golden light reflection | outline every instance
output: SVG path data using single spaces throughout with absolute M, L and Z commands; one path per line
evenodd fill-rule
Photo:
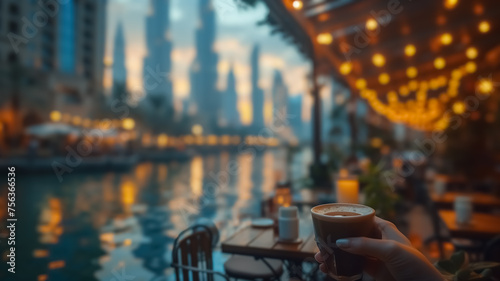
M 239 175 L 238 182 L 236 186 L 238 186 L 237 193 L 238 191 L 238 198 L 234 205 L 232 209 L 233 210 L 233 214 L 237 217 L 243 207 L 247 204 L 248 200 L 252 198 L 251 191 L 253 185 L 252 180 L 252 163 L 255 158 L 253 155 L 246 153 L 248 154 L 240 154 L 237 159 L 239 170 Z
M 160 134 L 157 138 L 157 143 L 158 147 L 163 148 L 165 148 L 167 146 L 169 139 L 169 137 L 165 134 Z
M 191 130 L 193 134 L 198 136 L 202 134 L 203 132 L 203 127 L 201 125 L 197 124 L 195 125 L 193 125 L 192 130 Z
M 125 181 L 121 186 L 121 203 L 127 207 L 134 203 L 135 199 L 135 184 L 131 181 Z
M 204 174 L 203 165 L 203 161 L 202 157 L 198 156 L 196 156 L 191 160 L 190 171 L 190 182 L 191 190 L 192 194 L 196 197 L 198 197 L 202 195 L 203 176 Z

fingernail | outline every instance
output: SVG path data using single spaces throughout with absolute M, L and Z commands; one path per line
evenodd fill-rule
M 336 240 L 336 245 L 341 248 L 347 248 L 350 246 L 350 242 L 349 239 L 340 239 Z

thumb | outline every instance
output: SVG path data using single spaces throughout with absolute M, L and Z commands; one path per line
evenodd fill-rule
M 370 256 L 378 259 L 383 262 L 388 262 L 402 250 L 398 242 L 390 240 L 384 240 L 361 237 L 355 238 L 342 239 L 336 240 L 336 245 L 341 249 L 347 252 L 359 255 L 366 256 Z

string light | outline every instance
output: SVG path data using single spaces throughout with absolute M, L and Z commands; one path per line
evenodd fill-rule
M 462 102 L 458 101 L 454 103 L 452 109 L 453 107 L 453 112 L 457 114 L 461 114 L 465 112 L 465 104 Z
M 346 75 L 350 73 L 352 69 L 352 63 L 350 62 L 345 62 L 341 64 L 339 68 L 339 72 L 344 75 Z
M 490 25 L 488 21 L 483 21 L 479 23 L 478 28 L 481 33 L 487 33 L 490 29 Z
M 357 79 L 355 83 L 356 88 L 361 90 L 366 88 L 366 80 L 361 78 L 359 79 Z
M 413 78 L 417 76 L 418 75 L 418 71 L 417 68 L 413 67 L 408 67 L 406 71 L 406 73 L 409 78 Z
M 436 69 L 442 69 L 446 66 L 446 62 L 444 58 L 440 57 L 439 57 L 434 60 L 434 65 Z
M 414 46 L 415 45 L 410 44 L 406 45 L 404 51 L 406 55 L 407 56 L 411 57 L 411 56 L 415 55 L 416 51 L 416 47 Z
M 371 30 L 375 30 L 378 26 L 378 24 L 376 20 L 372 18 L 371 18 L 367 20 L 366 25 L 366 29 Z
M 450 9 L 452 9 L 457 5 L 458 1 L 459 0 L 446 0 L 443 2 L 445 2 L 444 4 L 445 8 Z
M 490 94 L 493 90 L 493 84 L 491 80 L 485 79 L 481 79 L 478 84 L 478 89 L 480 93 L 485 94 Z
M 476 48 L 472 47 L 469 47 L 466 51 L 466 55 L 468 59 L 474 59 L 478 56 L 478 52 Z
M 469 73 L 474 73 L 476 71 L 477 67 L 475 63 L 471 61 L 472 62 L 468 62 L 465 66 L 466 71 Z
M 122 122 L 122 127 L 126 130 L 130 130 L 134 129 L 135 125 L 135 121 L 133 119 L 129 118 L 125 118 Z
M 372 58 L 372 61 L 375 66 L 380 67 L 384 66 L 385 62 L 385 57 L 382 55 L 378 53 L 376 54 L 374 54 Z
M 384 85 L 388 84 L 390 80 L 390 76 L 386 73 L 383 73 L 379 75 L 378 79 L 380 84 Z
M 320 44 L 324 45 L 328 45 L 332 43 L 333 42 L 333 38 L 331 34 L 329 33 L 320 33 L 317 37 L 317 42 Z
M 453 39 L 452 35 L 449 33 L 445 33 L 441 35 L 440 39 L 442 44 L 444 45 L 448 45 L 452 43 Z

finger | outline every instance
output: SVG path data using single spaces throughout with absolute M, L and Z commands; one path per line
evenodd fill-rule
M 358 237 L 356 238 L 340 239 L 336 241 L 337 246 L 343 250 L 352 253 L 365 256 L 369 256 L 374 257 L 384 262 L 389 262 L 393 257 L 398 255 L 401 251 L 401 244 L 395 241 L 391 240 L 385 240 L 375 239 L 363 237 Z
M 378 217 L 375 217 L 375 223 L 378 228 L 382 234 L 382 237 L 386 239 L 393 240 L 394 240 L 405 245 L 411 245 L 411 243 L 406 236 L 403 235 L 392 222 L 384 220 Z
M 319 269 L 324 273 L 328 273 L 328 271 L 325 265 L 324 264 L 320 264 Z
M 319 252 L 317 253 L 316 253 L 314 257 L 317 262 L 319 263 L 323 263 L 324 261 L 324 260 L 320 252 Z

